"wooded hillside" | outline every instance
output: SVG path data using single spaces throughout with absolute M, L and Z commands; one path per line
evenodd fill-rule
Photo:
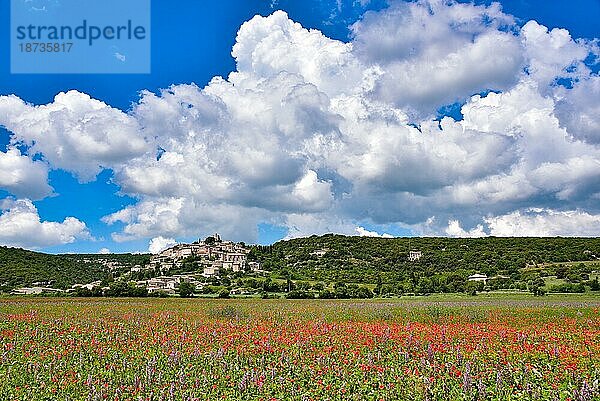
M 521 279 L 521 269 L 529 265 L 552 262 L 583 261 L 593 260 L 600 255 L 600 238 L 500 238 L 494 237 L 470 239 L 442 238 L 396 238 L 392 239 L 333 235 L 323 235 L 278 242 L 270 246 L 253 247 L 250 258 L 261 261 L 265 270 L 270 270 L 295 279 L 307 279 L 364 283 L 412 281 L 415 285 L 421 277 L 433 277 L 441 275 L 460 274 L 463 278 L 473 273 L 482 273 L 490 276 L 503 275 Z M 421 251 L 423 256 L 417 261 L 408 261 L 410 249 Z

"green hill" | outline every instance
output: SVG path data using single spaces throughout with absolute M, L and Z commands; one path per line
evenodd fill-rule
M 388 283 L 409 282 L 416 286 L 421 278 L 447 280 L 453 274 L 464 278 L 473 273 L 483 273 L 491 277 L 499 275 L 511 277 L 515 280 L 525 280 L 527 273 L 526 266 L 546 263 L 595 260 L 595 256 L 600 256 L 600 238 L 500 238 L 494 237 L 471 239 L 439 238 L 396 238 L 392 239 L 333 235 L 324 235 L 278 242 L 270 246 L 257 246 L 252 249 L 250 258 L 261 262 L 264 269 L 277 273 L 282 277 L 304 280 L 339 281 L 361 283 Z M 421 251 L 423 256 L 417 261 L 408 261 L 410 249 Z
M 379 293 L 403 293 L 460 292 L 469 291 L 467 277 L 474 273 L 486 274 L 490 279 L 486 285 L 492 289 L 508 288 L 526 289 L 534 285 L 590 284 L 593 270 L 600 270 L 600 238 L 490 238 L 468 239 L 438 238 L 396 238 L 392 239 L 342 236 L 329 234 L 278 242 L 270 246 L 252 246 L 249 260 L 259 261 L 267 276 L 275 280 L 279 279 L 332 284 L 338 282 L 377 285 Z M 49 285 L 56 288 L 68 288 L 77 283 L 86 283 L 119 277 L 136 265 L 144 266 L 149 262 L 150 254 L 73 255 L 51 255 L 12 248 L 0 247 L 0 292 L 7 292 L 16 287 L 38 285 Z M 231 278 L 213 279 L 216 285 L 228 285 L 229 279 L 238 279 L 244 275 L 236 272 Z M 422 256 L 417 261 L 408 261 L 409 250 L 421 251 Z
M 77 283 L 88 283 L 98 280 L 105 280 L 109 274 L 108 269 L 103 262 L 108 261 L 116 262 L 123 266 L 132 266 L 136 264 L 145 264 L 149 259 L 148 255 L 115 254 L 105 255 L 78 255 L 74 254 L 52 255 L 15 248 L 0 247 L 0 291 L 9 291 L 14 288 L 24 286 L 31 286 L 36 283 L 43 286 L 47 285 L 57 288 L 66 289 Z
M 76 282 L 85 283 L 106 278 L 106 269 L 99 264 L 85 264 L 64 255 L 51 255 L 14 248 L 0 247 L 0 288 L 7 290 L 21 286 L 30 286 L 36 283 L 44 283 L 41 285 L 51 285 L 56 288 L 67 288 Z

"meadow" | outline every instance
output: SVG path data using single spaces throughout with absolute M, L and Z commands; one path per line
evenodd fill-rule
M 0 400 L 427 400 L 559 400 L 588 401 L 600 399 L 600 298 L 573 295 L 536 298 L 526 296 L 464 297 L 425 297 L 412 299 L 355 301 L 321 300 L 105 299 L 41 298 L 0 298 Z

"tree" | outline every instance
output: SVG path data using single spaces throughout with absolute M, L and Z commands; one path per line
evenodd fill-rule
M 334 286 L 334 294 L 335 298 L 342 299 L 344 299 L 349 298 L 348 291 L 348 289 L 345 283 L 341 282 L 336 282 Z
M 179 286 L 179 295 L 183 298 L 188 298 L 193 297 L 194 294 L 196 290 L 196 288 L 194 284 L 187 282 L 181 282 Z
M 568 272 L 568 270 L 565 266 L 561 266 L 556 269 L 556 277 L 559 279 L 564 279 L 566 276 Z
M 428 294 L 434 292 L 433 283 L 431 279 L 427 277 L 423 277 L 419 280 L 417 288 L 417 292 L 421 294 Z
M 533 294 L 535 296 L 542 296 L 546 294 L 546 292 L 544 288 L 543 288 L 545 284 L 544 280 L 542 278 L 538 278 L 536 279 L 531 281 L 529 285 L 529 289 Z
M 106 295 L 110 296 L 119 297 L 145 297 L 148 295 L 148 291 L 145 286 L 139 287 L 133 282 L 116 281 L 111 283 Z
M 101 287 L 97 286 L 95 286 L 91 288 L 93 289 L 89 289 L 85 287 L 80 287 L 75 290 L 75 295 L 78 297 L 101 297 L 103 294 Z
M 230 291 L 227 289 L 223 289 L 219 291 L 218 296 L 220 298 L 225 299 L 230 298 Z
M 155 291 L 148 295 L 151 297 L 160 298 L 168 298 L 169 296 L 169 295 L 166 291 L 162 290 L 158 290 L 160 291 Z
M 309 290 L 311 286 L 309 282 L 304 281 L 300 281 L 296 283 L 296 286 L 299 291 L 307 291 Z
M 470 295 L 473 296 L 477 295 L 477 291 L 479 291 L 481 286 L 480 287 L 480 283 L 473 281 L 469 281 L 465 284 L 464 289 L 465 287 L 465 292 Z
M 374 294 L 379 295 L 383 292 L 381 292 L 382 285 L 382 281 L 381 276 L 377 276 L 377 280 L 375 289 L 373 290 Z
M 357 299 L 358 298 L 372 298 L 374 294 L 373 293 L 369 288 L 365 287 L 359 287 L 356 292 Z
M 263 291 L 268 292 L 275 292 L 279 291 L 279 285 L 270 278 L 268 278 L 264 280 L 263 285 Z

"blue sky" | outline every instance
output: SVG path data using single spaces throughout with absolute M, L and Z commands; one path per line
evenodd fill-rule
M 140 91 L 147 90 L 158 95 L 161 89 L 175 85 L 193 83 L 202 88 L 216 76 L 226 77 L 238 68 L 231 52 L 241 25 L 256 15 L 268 16 L 276 10 L 284 10 L 290 19 L 299 23 L 305 28 L 318 30 L 327 38 L 343 42 L 354 41 L 354 35 L 349 27 L 370 10 L 375 20 L 389 7 L 386 1 L 346 1 L 225 0 L 217 2 L 182 1 L 172 2 L 152 0 L 151 74 L 11 74 L 7 57 L 0 64 L 0 95 L 15 95 L 27 103 L 38 105 L 52 103 L 57 93 L 72 90 L 86 94 L 126 113 L 132 113 L 140 98 Z M 307 196 L 302 202 L 306 210 L 288 205 L 260 205 L 254 200 L 240 202 L 248 213 L 255 209 L 263 217 L 243 223 L 254 227 L 255 235 L 239 234 L 225 223 L 223 230 L 238 239 L 270 243 L 298 231 L 298 235 L 326 232 L 330 228 L 355 226 L 372 235 L 387 233 L 393 235 L 476 235 L 480 231 L 489 234 L 503 223 L 498 216 L 524 216 L 543 208 L 545 219 L 561 213 L 584 213 L 594 219 L 598 210 L 593 188 L 591 194 L 564 195 L 569 191 L 578 191 L 576 183 L 565 183 L 565 188 L 533 194 L 527 199 L 514 199 L 494 204 L 477 203 L 461 215 L 459 202 L 454 209 L 440 206 L 439 202 L 420 202 L 435 190 L 434 185 L 408 190 L 404 187 L 411 184 L 411 178 L 388 183 L 400 173 L 392 171 L 390 177 L 383 175 L 364 188 L 375 192 L 354 203 L 345 203 L 332 209 L 322 208 L 319 200 L 313 207 L 306 204 L 315 197 Z M 32 201 L 42 222 L 61 222 L 68 217 L 74 217 L 86 225 L 89 236 L 40 246 L 18 242 L 12 243 L 49 252 L 96 252 L 104 247 L 114 252 L 145 251 L 151 238 L 160 236 L 180 241 L 193 239 L 220 227 L 217 218 L 203 226 L 201 209 L 194 217 L 199 219 L 198 224 L 189 226 L 182 222 L 179 228 L 164 232 L 147 230 L 116 241 L 113 234 L 136 224 L 116 219 L 109 225 L 104 217 L 150 199 L 150 195 L 132 190 L 122 190 L 124 180 L 110 168 L 106 168 L 88 182 L 67 168 L 61 168 L 43 153 L 31 154 L 21 144 L 21 151 L 33 161 L 48 162 L 48 182 L 55 194 Z M 514 16 L 517 30 L 531 19 L 549 28 L 566 28 L 573 38 L 599 38 L 600 1 L 595 0 L 563 1 L 501 1 L 503 13 Z M 418 125 L 430 118 L 440 120 L 445 114 L 462 120 L 460 108 L 472 94 L 511 91 L 516 81 L 508 78 L 501 82 L 491 81 L 436 103 L 415 106 L 416 112 L 386 91 L 379 98 L 400 109 L 407 108 L 410 120 Z M 357 188 L 367 179 L 356 177 L 352 167 L 346 172 L 327 165 L 309 161 L 304 168 L 316 172 L 316 183 L 331 182 L 333 201 L 345 197 L 334 189 L 346 185 Z M 589 152 L 581 157 L 587 164 L 597 162 L 598 143 L 595 139 L 587 141 Z M 590 70 L 584 78 L 573 78 L 582 81 L 597 77 L 598 66 L 591 57 L 584 62 Z M 1 25 L 10 26 L 9 1 L 0 3 Z M 10 40 L 9 28 L 0 30 L 0 47 L 7 56 Z M 0 151 L 6 152 L 12 131 L 0 129 Z M 498 160 L 508 160 L 520 145 L 514 144 L 505 154 L 498 150 Z M 0 187 L 0 199 L 19 198 L 11 189 Z M 453 181 L 456 187 L 478 175 L 472 174 Z M 215 201 L 215 205 L 229 208 L 234 203 L 223 199 Z M 408 193 L 420 200 L 410 204 L 402 197 Z M 317 223 L 325 216 L 334 216 L 325 227 Z M 599 177 L 588 171 L 583 176 L 594 182 Z M 427 209 L 439 207 L 439 213 L 427 217 Z M 554 160 L 568 165 L 569 160 L 558 157 Z M 402 206 L 390 206 L 387 202 L 393 199 Z M 424 209 L 416 213 L 406 212 L 413 207 Z M 302 212 L 302 223 L 292 221 Z M 475 3 L 489 7 L 490 1 Z M 340 232 L 353 233 L 346 228 L 339 228 Z M 360 48 L 360 32 L 355 48 Z M 199 184 L 199 191 L 210 191 Z M 8 233 L 4 242 L 11 244 Z M 276 192 L 265 192 L 277 198 Z M 310 225 L 299 227 L 310 219 Z M 499 170 L 507 166 L 499 162 Z M 392 187 L 402 189 L 385 192 Z M 540 90 L 543 96 L 553 96 Z M 425 108 L 432 109 L 428 117 Z M 388 185 L 385 191 L 376 189 Z M 232 221 L 238 215 L 232 211 Z M 438 227 L 432 221 L 444 223 Z M 365 46 L 373 46 L 365 39 Z M 322 89 L 332 99 L 328 90 Z M 251 232 L 251 227 L 241 231 Z

